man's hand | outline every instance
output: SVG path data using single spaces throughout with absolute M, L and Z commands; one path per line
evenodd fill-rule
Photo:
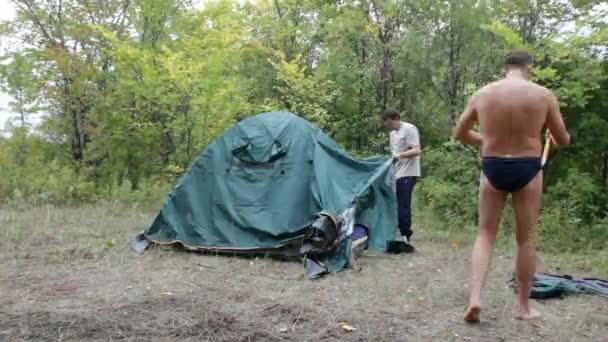
M 475 107 L 475 103 L 476 97 L 472 96 L 468 101 L 465 109 L 456 125 L 453 129 L 453 136 L 462 143 L 476 145 L 482 145 L 482 137 L 480 133 L 473 131 L 473 127 L 477 121 L 477 112 Z
M 467 132 L 465 136 L 462 140 L 465 144 L 466 143 L 473 145 L 481 145 L 482 143 L 482 136 L 480 133 L 473 130 L 471 130 Z
M 549 146 L 560 149 L 561 148 L 564 146 L 558 144 L 555 138 L 551 133 L 549 129 L 547 129 L 545 133 L 545 142 L 549 142 Z
M 551 142 L 554 146 L 559 147 L 564 147 L 570 144 L 571 137 L 567 131 L 559 106 L 559 103 L 557 99 L 553 94 L 549 92 L 548 94 L 550 107 L 549 114 L 547 117 L 546 128 L 547 126 L 547 133 L 551 138 Z
M 545 137 L 545 141 L 549 140 L 551 145 L 555 147 L 558 146 L 556 141 L 555 139 L 548 129 L 546 131 Z
M 404 152 L 398 153 L 393 153 L 393 159 L 397 160 L 400 159 L 409 159 L 415 157 L 420 154 L 420 147 L 418 146 L 414 146 L 409 148 Z

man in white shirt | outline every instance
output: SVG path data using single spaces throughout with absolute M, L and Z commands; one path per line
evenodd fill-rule
M 387 110 L 384 114 L 384 127 L 389 131 L 390 149 L 394 160 L 396 184 L 396 191 L 398 206 L 398 222 L 399 229 L 404 241 L 410 243 L 410 238 L 413 233 L 411 229 L 411 203 L 412 193 L 418 177 L 421 175 L 420 162 L 420 148 L 419 133 L 417 127 L 413 124 L 401 121 L 401 117 L 398 111 L 392 110 Z

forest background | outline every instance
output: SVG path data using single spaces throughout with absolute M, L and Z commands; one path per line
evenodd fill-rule
M 544 207 L 539 225 L 539 247 L 546 252 L 572 252 L 602 262 L 608 271 L 608 19 L 608 6 L 605 1 L 439 0 L 326 1 L 322 0 L 206 1 L 202 4 L 176 0 L 10 0 L 16 15 L 0 25 L 3 52 L 0 68 L 0 86 L 11 98 L 9 110 L 17 116 L 8 122 L 0 141 L 0 197 L 1 205 L 20 208 L 45 205 L 74 206 L 111 202 L 157 208 L 178 178 L 208 143 L 237 121 L 265 111 L 289 110 L 317 124 L 353 155 L 361 156 L 387 153 L 387 134 L 382 130 L 381 113 L 392 107 L 420 128 L 423 175 L 415 190 L 414 223 L 435 237 L 471 236 L 476 228 L 480 151 L 454 143 L 450 133 L 468 95 L 483 85 L 501 76 L 500 63 L 505 53 L 512 48 L 528 48 L 535 56 L 535 80 L 557 94 L 574 145 L 560 152 L 552 149 L 546 170 Z M 511 234 L 512 212 L 504 212 L 502 239 Z

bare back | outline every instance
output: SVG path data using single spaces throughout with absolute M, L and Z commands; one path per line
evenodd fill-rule
M 508 194 L 512 195 L 512 203 L 515 219 L 515 229 L 518 248 L 516 263 L 517 282 L 519 287 L 515 318 L 528 320 L 539 317 L 540 313 L 529 305 L 529 277 L 536 272 L 535 257 L 535 228 L 542 203 L 542 175 L 541 161 L 543 128 L 547 127 L 554 145 L 564 146 L 570 143 L 570 137 L 565 127 L 557 99 L 548 89 L 527 80 L 531 58 L 527 52 L 515 51 L 506 57 L 506 78 L 483 87 L 471 98 L 453 131 L 454 137 L 464 143 L 481 145 L 483 158 L 481 168 L 479 203 L 479 231 L 472 254 L 472 282 L 469 306 L 463 318 L 469 322 L 478 322 L 481 309 L 481 291 L 488 273 L 489 262 Z M 481 133 L 473 131 L 476 122 L 480 125 Z
M 482 156 L 511 156 L 515 157 L 526 156 L 540 156 L 542 148 L 541 136 L 551 110 L 551 93 L 545 88 L 532 82 L 521 79 L 504 79 L 488 85 L 480 90 L 476 97 L 474 105 L 483 138 L 482 149 Z

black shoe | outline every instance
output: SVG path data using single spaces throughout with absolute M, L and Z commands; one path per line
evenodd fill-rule
M 411 253 L 415 252 L 415 249 L 410 243 L 403 240 L 392 240 L 387 242 L 387 252 L 392 254 Z

